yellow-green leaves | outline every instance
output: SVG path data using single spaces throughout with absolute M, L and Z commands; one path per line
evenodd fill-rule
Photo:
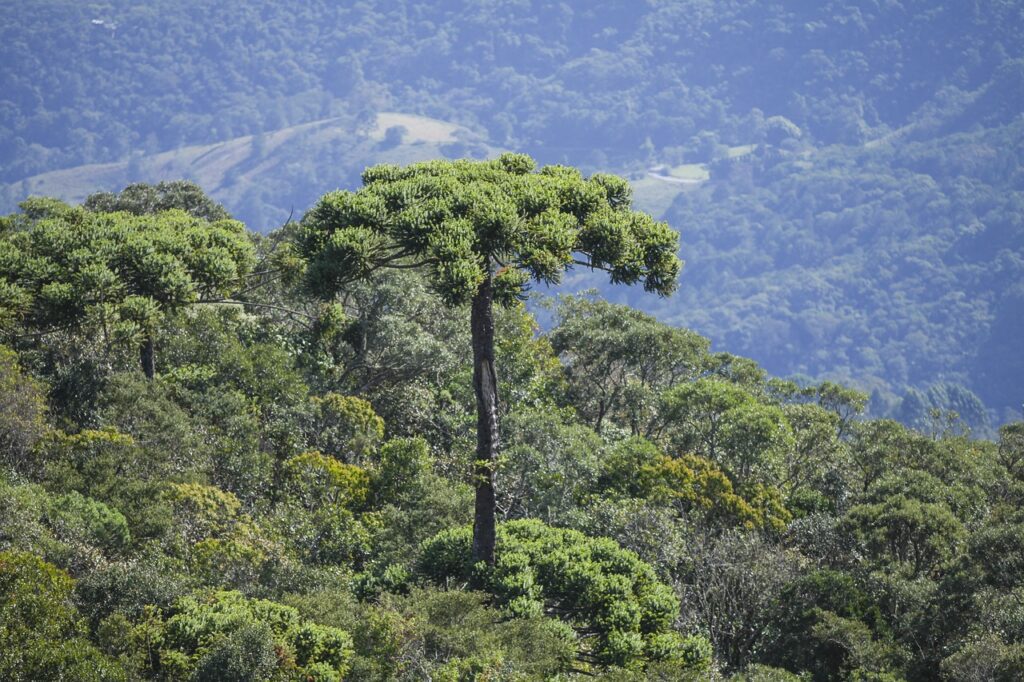
M 366 502 L 370 493 L 370 475 L 366 470 L 354 465 L 345 464 L 318 452 L 312 451 L 291 458 L 285 464 L 285 473 L 288 492 L 309 508 L 315 508 L 321 505 L 340 505 L 358 508 Z
M 310 398 L 315 412 L 311 428 L 310 440 L 320 450 L 347 463 L 363 463 L 371 453 L 375 452 L 384 435 L 384 421 L 366 400 L 353 396 L 344 396 L 334 393 L 329 393 L 323 396 Z

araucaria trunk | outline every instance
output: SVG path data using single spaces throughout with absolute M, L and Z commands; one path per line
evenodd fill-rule
M 476 495 L 473 540 L 473 562 L 484 561 L 490 565 L 494 564 L 496 512 L 494 482 L 494 473 L 499 445 L 498 414 L 498 388 L 494 356 L 493 282 L 490 275 L 479 288 L 472 302 L 471 319 L 474 366 L 473 382 L 477 408 L 477 445 L 474 472 Z
M 152 336 L 147 336 L 140 349 L 140 358 L 143 371 L 147 379 L 153 379 L 155 375 L 155 345 Z

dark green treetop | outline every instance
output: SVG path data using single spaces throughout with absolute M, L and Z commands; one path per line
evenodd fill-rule
M 631 190 L 625 179 L 599 173 L 585 179 L 576 168 L 548 165 L 537 171 L 532 158 L 521 154 L 505 154 L 492 161 L 432 161 L 401 167 L 386 164 L 368 168 L 363 174 L 363 187 L 356 192 L 340 191 L 329 193 L 304 217 L 298 248 L 311 260 L 306 279 L 312 291 L 329 295 L 346 282 L 363 278 L 380 267 L 423 267 L 429 270 L 433 284 L 449 304 L 469 302 L 489 274 L 493 274 L 496 301 L 507 304 L 522 294 L 531 280 L 557 284 L 563 271 L 575 264 L 608 271 L 614 283 L 632 284 L 642 281 L 646 290 L 665 295 L 674 290 L 681 263 L 677 257 L 678 235 L 665 224 L 631 208 Z
M 176 208 L 185 211 L 194 217 L 213 222 L 232 218 L 225 208 L 213 200 L 195 183 L 187 180 L 159 181 L 154 185 L 143 183 L 130 184 L 119 193 L 99 192 L 89 195 L 83 203 L 83 207 L 90 211 L 103 213 L 118 212 L 126 212 L 138 215 L 154 214 Z
M 125 212 L 98 213 L 53 202 L 41 207 L 32 201 L 23 206 L 24 213 L 8 223 L 8 229 L 0 231 L 0 321 L 19 322 L 25 327 L 42 333 L 57 327 L 78 326 L 95 315 L 109 322 L 151 330 L 161 315 L 191 303 L 223 297 L 238 286 L 255 264 L 254 248 L 242 224 L 228 219 L 210 222 L 176 209 L 153 215 L 134 215 Z

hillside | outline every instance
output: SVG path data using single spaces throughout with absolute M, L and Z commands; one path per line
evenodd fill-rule
M 0 6 L 0 210 L 11 211 L 32 192 L 78 200 L 91 189 L 113 190 L 137 180 L 191 177 L 254 229 L 267 230 L 303 213 L 325 187 L 356 187 L 361 169 L 378 161 L 487 156 L 502 148 L 528 152 L 537 159 L 630 177 L 639 206 L 669 220 L 683 234 L 681 257 L 688 262 L 680 296 L 654 305 L 608 287 L 602 293 L 708 335 L 719 349 L 749 354 L 778 375 L 840 378 L 873 393 L 871 412 L 923 425 L 931 408 L 959 410 L 979 434 L 1019 415 L 1024 379 L 1016 347 L 1023 307 L 1018 291 L 1024 236 L 1021 220 L 1020 116 L 1024 110 L 1024 15 L 1016 2 L 938 3 L 916 0 L 855 4 L 837 1 L 768 5 L 743 0 L 567 3 L 369 2 L 349 6 L 326 2 L 283 2 L 257 9 L 239 0 L 85 4 L 62 0 Z M 387 116 L 413 116 L 463 131 L 454 141 L 432 136 L 381 139 L 389 128 L 417 129 L 416 122 Z M 581 276 L 570 287 L 587 287 L 593 282 Z
M 476 141 L 478 137 L 465 128 L 427 117 L 384 111 L 373 116 L 369 122 L 358 122 L 349 117 L 335 117 L 213 144 L 188 146 L 171 151 L 147 155 L 139 154 L 121 162 L 92 164 L 34 175 L 2 190 L 8 205 L 0 208 L 8 212 L 16 209 L 16 202 L 27 195 L 52 196 L 71 202 L 81 202 L 90 194 L 101 191 L 116 191 L 133 182 L 154 182 L 186 178 L 195 181 L 255 229 L 267 231 L 283 223 L 293 207 L 300 212 L 316 198 L 316 190 L 310 186 L 346 186 L 358 181 L 358 173 L 352 169 L 383 162 L 406 163 L 471 152 L 481 155 L 497 153 L 493 149 Z

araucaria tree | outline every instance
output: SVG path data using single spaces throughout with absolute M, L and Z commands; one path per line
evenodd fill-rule
M 494 563 L 495 529 L 494 471 L 499 446 L 498 385 L 495 368 L 493 306 L 511 303 L 521 297 L 531 281 L 557 283 L 565 270 L 577 265 L 608 272 L 613 283 L 642 283 L 646 290 L 665 296 L 674 289 L 681 262 L 677 257 L 678 235 L 665 224 L 631 208 L 631 190 L 625 179 L 598 173 L 586 179 L 572 167 L 546 166 L 538 170 L 530 156 L 509 153 L 490 161 L 434 161 L 407 166 L 377 165 L 363 172 L 363 187 L 354 192 L 339 191 L 326 194 L 303 218 L 297 246 L 308 261 L 306 276 L 310 290 L 328 298 L 347 283 L 365 278 L 379 268 L 423 268 L 441 297 L 451 306 L 470 304 L 474 369 L 473 380 L 477 406 L 476 497 L 472 559 Z
M 155 188 L 133 185 L 134 196 L 169 197 L 167 203 L 175 201 L 170 191 L 185 192 L 184 205 L 197 210 L 198 216 L 177 208 L 147 214 L 152 206 L 125 204 L 114 194 L 97 208 L 114 208 L 116 212 L 96 212 L 46 199 L 30 199 L 22 204 L 23 214 L 0 220 L 0 341 L 23 328 L 41 336 L 59 330 L 74 330 L 109 341 L 115 337 L 138 344 L 143 372 L 151 379 L 155 373 L 154 336 L 162 318 L 195 303 L 221 301 L 240 287 L 255 265 L 255 248 L 242 223 L 223 217 L 227 215 L 191 183 L 163 183 Z M 205 213 L 217 218 L 211 222 L 203 217 Z

